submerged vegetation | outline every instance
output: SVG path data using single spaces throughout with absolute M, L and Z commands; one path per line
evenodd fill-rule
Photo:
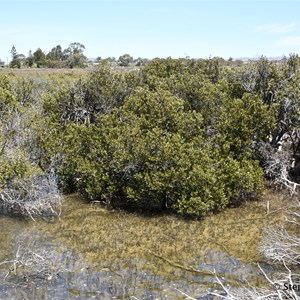
M 257 249 L 265 227 L 282 222 L 282 211 L 278 210 L 283 203 L 287 204 L 286 198 L 270 193 L 271 205 L 271 212 L 267 217 L 265 201 L 253 201 L 239 207 L 226 210 L 208 217 L 201 221 L 188 220 L 172 215 L 163 215 L 147 216 L 122 210 L 108 210 L 98 205 L 89 203 L 76 195 L 67 195 L 63 203 L 60 220 L 55 222 L 35 221 L 21 222 L 14 218 L 0 218 L 0 226 L 7 226 L 7 230 L 0 232 L 0 258 L 3 264 L 0 268 L 1 287 L 6 286 L 6 294 L 0 289 L 1 299 L 83 299 L 91 299 L 93 294 L 95 299 L 141 299 L 172 299 L 179 300 L 186 299 L 181 292 L 197 298 L 201 295 L 213 292 L 223 292 L 215 279 L 216 274 L 224 282 L 233 286 L 252 284 L 256 286 L 263 286 L 266 282 L 253 262 L 260 262 L 262 258 Z M 270 270 L 269 265 L 261 264 L 265 270 Z M 2 280 L 5 275 L 7 280 Z

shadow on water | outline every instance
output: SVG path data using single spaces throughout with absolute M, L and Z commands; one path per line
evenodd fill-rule
M 2 229 L 0 236 L 0 261 L 5 263 L 0 265 L 0 299 L 186 299 L 187 295 L 200 299 L 212 299 L 205 294 L 221 291 L 215 279 L 215 273 L 224 284 L 242 285 L 248 282 L 257 286 L 265 284 L 254 263 L 261 259 L 257 249 L 265 227 L 281 220 L 282 216 L 278 213 L 266 215 L 266 205 L 264 201 L 248 203 L 241 207 L 229 209 L 218 214 L 210 216 L 201 221 L 184 220 L 171 215 L 147 217 L 132 213 L 116 211 L 109 211 L 99 206 L 92 206 L 75 195 L 65 197 L 61 218 L 53 222 L 40 221 L 36 222 L 20 220 L 7 217 L 0 217 L 0 225 Z M 272 203 L 274 210 L 278 209 L 281 201 L 275 199 Z M 15 269 L 13 268 L 15 260 L 20 260 Z

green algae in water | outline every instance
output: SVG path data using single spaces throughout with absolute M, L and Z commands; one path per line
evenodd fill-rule
M 46 250 L 52 254 L 51 267 L 56 270 L 52 280 L 31 279 L 25 283 L 21 278 L 18 283 L 23 294 L 15 289 L 15 283 L 13 279 L 4 287 L 0 288 L 0 299 L 9 299 L 12 295 L 16 299 L 25 299 L 24 295 L 36 294 L 36 299 L 57 297 L 59 299 L 95 299 L 128 299 L 133 296 L 139 299 L 184 299 L 179 290 L 191 296 L 197 297 L 212 289 L 219 289 L 211 272 L 215 270 L 225 282 L 232 284 L 242 284 L 246 280 L 256 285 L 260 285 L 265 283 L 251 263 L 262 259 L 257 251 L 264 227 L 279 221 L 282 217 L 280 213 L 266 215 L 266 205 L 264 201 L 248 203 L 238 208 L 233 208 L 208 217 L 201 221 L 185 220 L 171 215 L 146 217 L 137 214 L 118 211 L 111 212 L 100 206 L 92 206 L 73 194 L 65 198 L 61 218 L 53 222 L 28 222 L 2 217 L 2 228 L 9 224 L 8 230 L 3 231 L 1 237 L 2 248 L 7 250 L 0 252 L 2 260 L 14 255 L 14 246 L 20 233 L 26 234 L 35 243 L 36 251 Z M 280 207 L 280 201 L 274 197 L 272 204 L 274 210 Z M 2 266 L 3 274 L 7 270 Z

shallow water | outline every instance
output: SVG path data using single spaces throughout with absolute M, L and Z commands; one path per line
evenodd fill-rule
M 266 216 L 266 205 L 264 201 L 248 203 L 242 207 L 229 209 L 200 221 L 184 220 L 174 216 L 143 216 L 131 213 L 116 211 L 111 212 L 102 207 L 88 204 L 77 196 L 73 195 L 65 198 L 60 219 L 49 222 L 41 221 L 34 222 L 7 217 L 0 217 L 0 262 L 21 260 L 26 261 L 27 267 L 17 263 L 15 271 L 12 267 L 14 262 L 0 264 L 0 299 L 187 299 L 187 295 L 198 298 L 213 292 L 222 292 L 216 281 L 213 271 L 225 284 L 242 285 L 247 281 L 255 285 L 265 284 L 254 263 L 260 261 L 260 255 L 257 250 L 264 228 L 279 221 L 281 217 L 278 213 Z M 279 205 L 274 202 L 274 210 Z M 33 256 L 38 262 L 32 260 Z

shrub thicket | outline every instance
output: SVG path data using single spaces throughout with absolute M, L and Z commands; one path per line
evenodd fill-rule
M 92 200 L 104 201 L 113 206 L 131 206 L 146 210 L 171 210 L 184 215 L 201 216 L 259 194 L 263 191 L 264 167 L 272 165 L 274 153 L 284 144 L 284 151 L 289 154 L 285 167 L 288 176 L 297 169 L 299 158 L 298 122 L 299 118 L 299 81 L 298 60 L 293 57 L 277 65 L 263 58 L 257 62 L 232 68 L 220 65 L 219 60 L 155 59 L 141 70 L 117 75 L 104 65 L 83 78 L 49 78 L 40 83 L 27 82 L 34 94 L 26 95 L 23 82 L 1 77 L 1 141 L 3 150 L 0 157 L 1 163 L 0 178 L 2 188 L 10 184 L 16 175 L 26 178 L 29 169 L 36 168 L 57 176 L 61 189 L 68 192 L 76 190 Z M 15 114 L 27 116 L 27 121 L 31 120 L 27 137 L 31 142 L 18 144 L 11 153 L 12 160 L 7 160 L 6 144 L 11 140 L 19 140 L 17 131 L 5 131 L 4 119 L 14 120 Z M 273 168 L 271 179 L 282 171 Z M 30 158 L 19 160 L 23 155 Z M 265 151 L 270 146 L 274 151 Z M 24 126 L 25 119 L 19 124 Z

